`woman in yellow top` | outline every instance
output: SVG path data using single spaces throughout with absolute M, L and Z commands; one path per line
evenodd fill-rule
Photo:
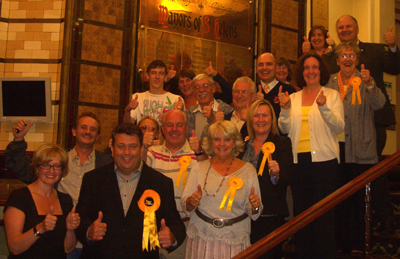
M 328 68 L 319 55 L 314 52 L 311 52 L 302 56 L 297 63 L 297 84 L 304 89 L 300 91 L 289 95 L 280 91 L 279 95 L 281 110 L 278 126 L 281 132 L 288 135 L 292 142 L 294 165 L 292 180 L 292 187 L 294 206 L 294 214 L 298 215 L 327 196 L 335 190 L 336 177 L 338 173 L 339 149 L 337 134 L 343 131 L 344 125 L 343 104 L 337 91 L 323 86 L 328 82 L 330 76 Z M 329 211 L 298 232 L 295 237 L 296 243 L 296 258 L 324 258 L 335 258 L 334 217 L 333 211 Z

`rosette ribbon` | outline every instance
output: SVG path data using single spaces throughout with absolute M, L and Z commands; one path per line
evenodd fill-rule
M 155 250 L 157 246 L 160 248 L 160 243 L 159 245 L 158 237 L 156 219 L 155 211 L 159 208 L 161 202 L 159 194 L 153 190 L 147 189 L 143 194 L 138 202 L 138 206 L 144 213 L 143 230 L 142 247 L 142 251 L 146 250 L 147 251 Z M 150 243 L 150 248 L 148 247 Z
M 355 100 L 357 95 L 357 97 L 359 106 L 362 102 L 361 100 L 360 87 L 359 87 L 361 83 L 361 79 L 358 77 L 354 77 L 350 80 L 349 84 L 353 87 L 352 98 L 352 100 L 351 105 L 355 105 Z
M 178 187 L 179 187 L 181 179 L 183 178 L 182 183 L 182 188 L 184 189 L 186 185 L 187 177 L 187 169 L 191 162 L 191 157 L 187 156 L 183 156 L 178 160 L 178 164 L 181 166 L 180 169 L 176 182 L 175 186 Z
M 230 196 L 227 207 L 226 211 L 231 211 L 232 206 L 235 195 L 236 190 L 242 188 L 243 184 L 243 182 L 241 178 L 234 176 L 229 179 L 228 183 L 230 187 L 229 188 L 224 195 L 223 199 L 220 205 L 219 209 L 222 211 L 225 205 L 226 199 L 227 201 L 228 196 Z
M 268 163 L 269 161 L 269 154 L 271 154 L 275 151 L 275 147 L 274 143 L 270 142 L 265 142 L 267 143 L 264 143 L 261 149 L 261 150 L 264 154 L 263 157 L 258 173 L 258 175 L 262 176 L 264 171 L 265 165 L 268 159 Z M 269 170 L 269 176 L 271 173 L 269 168 Z

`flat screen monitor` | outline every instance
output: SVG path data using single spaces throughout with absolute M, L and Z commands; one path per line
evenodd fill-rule
M 5 122 L 18 121 L 22 119 L 25 119 L 30 122 L 52 122 L 51 89 L 51 79 L 48 77 L 5 77 L 0 79 L 0 121 Z

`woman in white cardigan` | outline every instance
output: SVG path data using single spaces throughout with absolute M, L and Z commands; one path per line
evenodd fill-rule
M 337 134 L 344 130 L 344 116 L 343 105 L 339 93 L 335 90 L 323 87 L 328 82 L 330 74 L 328 68 L 319 55 L 314 52 L 309 52 L 298 59 L 296 76 L 298 86 L 303 87 L 301 91 L 289 95 L 280 91 L 279 95 L 281 110 L 278 126 L 281 132 L 288 135 L 292 142 L 294 162 L 294 167 L 291 187 L 293 194 L 295 217 L 324 198 L 335 190 L 338 171 L 338 163 L 340 159 Z M 335 258 L 334 217 L 333 209 L 320 217 L 298 232 L 295 237 L 296 243 L 296 258 Z

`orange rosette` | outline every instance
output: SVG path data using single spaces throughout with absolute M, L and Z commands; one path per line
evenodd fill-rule
M 149 251 L 149 247 L 148 246 L 150 242 L 150 251 L 155 250 L 157 246 L 160 248 L 160 245 L 158 239 L 157 227 L 156 220 L 155 211 L 160 207 L 161 201 L 159 194 L 153 190 L 147 189 L 142 195 L 138 202 L 138 207 L 144 212 L 143 231 L 142 247 L 142 251 L 146 250 Z
M 243 182 L 241 178 L 234 176 L 229 179 L 228 183 L 230 187 L 229 188 L 224 195 L 224 196 L 219 208 L 221 210 L 223 210 L 224 206 L 228 196 L 230 196 L 227 207 L 227 211 L 231 211 L 232 206 L 235 195 L 236 190 L 237 190 L 243 187 Z
M 261 149 L 262 152 L 264 153 L 262 162 L 261 163 L 258 173 L 258 175 L 262 176 L 264 171 L 265 165 L 267 161 L 267 159 L 269 163 L 269 154 L 271 154 L 275 151 L 275 147 L 274 143 L 270 142 L 265 142 L 267 143 L 264 143 Z M 269 169 L 269 176 L 270 174 L 271 173 Z
M 191 157 L 189 156 L 183 156 L 179 158 L 178 163 L 181 167 L 177 178 L 175 186 L 178 187 L 179 187 L 181 179 L 183 178 L 182 184 L 182 188 L 184 189 L 186 185 L 187 177 L 187 169 L 191 162 Z
M 359 87 L 362 81 L 359 77 L 354 77 L 356 76 L 352 77 L 349 83 L 353 88 L 352 96 L 352 100 L 351 105 L 355 105 L 355 100 L 357 95 L 357 97 L 359 106 L 362 102 L 361 101 L 360 87 Z
M 248 141 L 250 138 L 250 136 L 246 136 L 244 140 L 244 142 Z

